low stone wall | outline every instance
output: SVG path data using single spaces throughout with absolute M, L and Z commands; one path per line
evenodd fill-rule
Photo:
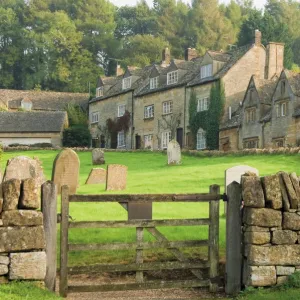
M 254 174 L 249 173 L 242 177 L 242 194 L 244 206 L 243 213 L 243 240 L 244 244 L 243 255 L 243 284 L 247 287 L 251 286 L 256 287 L 263 287 L 277 285 L 283 283 L 289 275 L 300 269 L 300 190 L 298 177 L 295 173 L 289 174 L 280 171 L 278 174 L 260 178 Z
M 36 210 L 40 207 L 40 198 L 35 179 L 28 179 L 21 181 L 17 179 L 12 179 L 2 183 L 0 190 L 0 283 L 5 283 L 11 280 L 44 280 L 46 273 L 45 237 L 43 223 L 43 216 L 42 212 Z

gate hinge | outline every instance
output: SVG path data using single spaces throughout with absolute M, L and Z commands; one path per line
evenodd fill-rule
M 229 201 L 228 197 L 226 193 L 225 193 L 221 196 L 223 197 L 221 197 L 224 202 L 228 202 Z

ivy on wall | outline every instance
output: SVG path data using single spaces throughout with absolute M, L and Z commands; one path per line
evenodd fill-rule
M 195 93 L 193 92 L 190 99 L 189 110 L 189 127 L 191 131 L 194 142 L 197 140 L 197 133 L 200 127 L 206 132 L 206 138 L 207 148 L 210 150 L 215 150 L 219 148 L 219 130 L 220 120 L 223 113 L 225 100 L 225 95 L 224 86 L 220 80 L 213 84 L 210 93 L 210 98 L 209 109 L 206 111 L 197 112 L 197 99 Z

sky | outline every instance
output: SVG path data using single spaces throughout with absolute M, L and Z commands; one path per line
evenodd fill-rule
M 110 0 L 110 2 L 111 2 L 118 6 L 131 5 L 135 5 L 138 0 Z M 254 0 L 254 3 L 257 8 L 263 8 L 263 7 L 266 2 L 266 0 Z M 231 2 L 229 1 L 231 0 L 220 0 L 220 2 L 227 3 Z M 151 0 L 147 0 L 148 4 L 151 5 L 153 1 Z M 184 0 L 184 1 L 189 3 L 192 1 L 190 0 Z

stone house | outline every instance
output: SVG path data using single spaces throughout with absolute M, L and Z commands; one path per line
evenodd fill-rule
M 91 130 L 95 145 L 97 141 L 100 146 L 137 149 L 142 148 L 165 149 L 171 138 L 176 138 L 182 147 L 192 147 L 192 140 L 189 128 L 189 101 L 193 92 L 197 98 L 197 111 L 204 111 L 209 109 L 211 89 L 214 83 L 222 81 L 225 89 L 225 105 L 220 128 L 220 149 L 237 149 L 239 145 L 238 122 L 236 121 L 250 78 L 254 75 L 259 79 L 269 79 L 279 74 L 283 67 L 283 59 L 284 45 L 277 43 L 271 43 L 265 48 L 261 43 L 261 31 L 255 30 L 255 43 L 227 52 L 207 50 L 204 56 L 198 57 L 195 49 L 186 49 L 186 60 L 171 59 L 170 50 L 166 48 L 163 52 L 162 61 L 141 69 L 127 70 L 125 74 L 112 78 L 99 79 L 97 90 L 97 97 L 89 102 Z M 126 133 L 118 132 L 117 142 L 104 143 L 107 131 L 103 130 L 107 119 L 120 117 L 118 112 L 120 106 L 126 107 L 131 116 L 131 127 Z M 200 127 L 195 143 L 197 149 L 202 150 L 207 148 L 206 139 L 206 132 Z M 130 87 L 128 87 L 126 82 L 130 82 Z
M 68 118 L 66 112 L 0 112 L 0 144 L 7 146 L 14 144 L 31 145 L 29 144 L 45 143 L 52 144 L 52 146 L 62 146 L 62 137 L 63 131 L 68 125 Z

